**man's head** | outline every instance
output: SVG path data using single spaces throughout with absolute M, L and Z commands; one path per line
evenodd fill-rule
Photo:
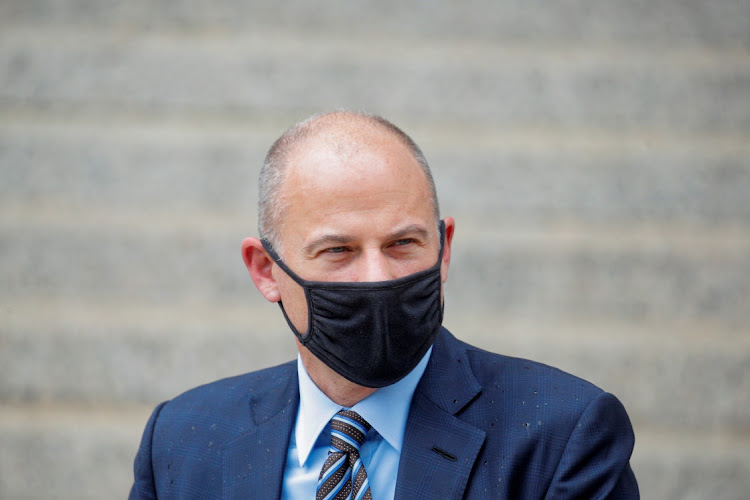
M 269 150 L 261 170 L 259 181 L 258 226 L 260 237 L 268 240 L 280 251 L 279 234 L 284 224 L 284 214 L 289 201 L 279 195 L 294 153 L 311 141 L 320 141 L 344 155 L 353 155 L 360 146 L 357 142 L 366 140 L 366 131 L 377 131 L 391 135 L 393 139 L 400 141 L 410 152 L 422 169 L 429 186 L 436 224 L 439 219 L 439 206 L 434 182 L 428 162 L 418 145 L 402 130 L 390 122 L 379 116 L 359 112 L 337 111 L 312 116 L 295 124 L 276 140 Z
M 409 137 L 384 119 L 357 113 L 337 112 L 312 117 L 293 127 L 275 142 L 268 155 L 262 171 L 259 222 L 261 236 L 270 242 L 290 270 L 303 280 L 330 282 L 380 282 L 401 278 L 430 268 L 438 262 L 440 243 L 438 228 L 438 208 L 434 185 L 426 162 L 420 150 Z M 303 334 L 308 328 L 308 307 L 304 290 L 271 258 L 257 238 L 246 238 L 242 248 L 243 258 L 257 288 L 271 302 L 282 302 L 290 323 Z M 316 383 L 333 399 L 331 385 L 347 386 L 347 382 L 341 380 L 298 342 L 299 350 L 308 372 Z M 449 216 L 445 221 L 445 242 L 439 268 L 442 282 L 447 278 L 454 221 Z

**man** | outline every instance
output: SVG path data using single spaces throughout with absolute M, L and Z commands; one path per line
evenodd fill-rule
M 434 184 L 423 154 L 408 136 L 382 118 L 352 112 L 337 112 L 312 117 L 287 131 L 269 150 L 260 178 L 259 228 L 261 239 L 247 238 L 242 245 L 243 260 L 257 288 L 269 302 L 278 302 L 296 338 L 299 355 L 295 362 L 201 386 L 157 407 L 147 425 L 136 461 L 131 498 L 421 498 L 638 498 L 638 488 L 628 462 L 635 442 L 627 413 L 615 397 L 578 378 L 538 363 L 491 354 L 461 342 L 442 327 L 443 283 L 447 279 L 455 221 L 450 217 L 440 220 Z

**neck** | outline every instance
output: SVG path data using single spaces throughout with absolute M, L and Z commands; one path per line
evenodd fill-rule
M 302 361 L 309 376 L 319 389 L 330 399 L 335 403 L 344 407 L 349 408 L 374 393 L 377 389 L 363 386 L 356 384 L 341 376 L 316 357 L 306 348 L 298 342 L 298 347 Z

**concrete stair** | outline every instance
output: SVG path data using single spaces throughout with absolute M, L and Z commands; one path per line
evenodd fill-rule
M 37 0 L 0 2 L 0 466 L 0 499 L 65 498 L 123 498 L 130 485 L 132 460 L 152 406 L 198 384 L 285 361 L 295 356 L 292 338 L 279 311 L 256 292 L 238 255 L 241 238 L 255 233 L 256 176 L 266 150 L 283 128 L 311 113 L 341 106 L 384 114 L 416 138 L 432 164 L 444 214 L 454 216 L 458 223 L 446 302 L 446 326 L 463 339 L 494 351 L 538 360 L 585 377 L 621 398 L 637 428 L 634 466 L 645 499 L 742 499 L 750 488 L 750 138 L 750 3 L 736 1 L 466 2 L 338 2 L 331 4 L 254 2 Z

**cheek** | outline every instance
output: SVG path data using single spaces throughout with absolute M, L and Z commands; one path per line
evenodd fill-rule
M 307 304 L 304 291 L 298 284 L 281 271 L 279 271 L 283 276 L 277 277 L 277 282 L 279 286 L 279 291 L 284 308 L 288 317 L 297 330 L 302 334 L 306 332 L 308 325 L 308 319 Z

